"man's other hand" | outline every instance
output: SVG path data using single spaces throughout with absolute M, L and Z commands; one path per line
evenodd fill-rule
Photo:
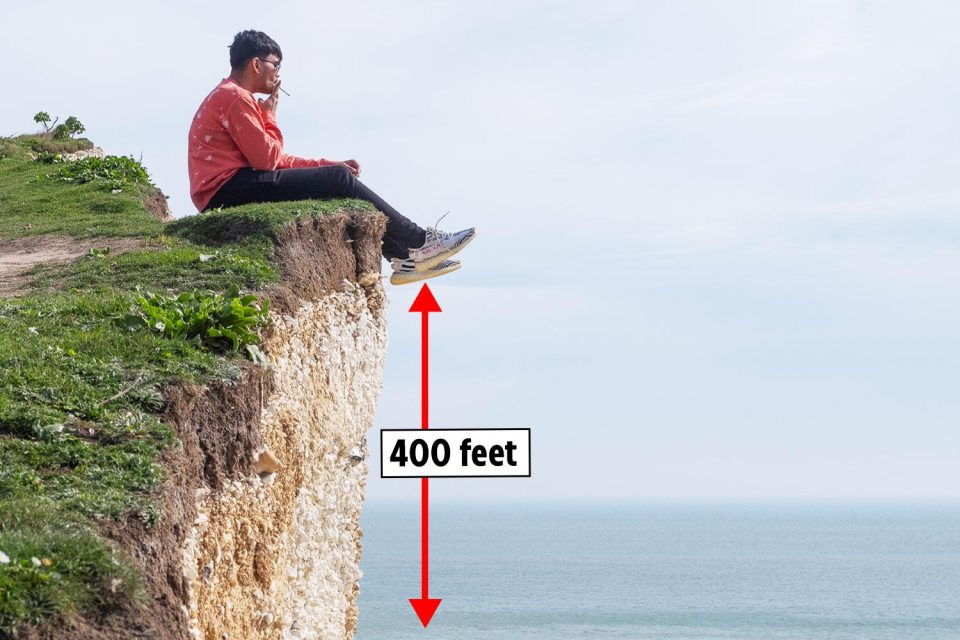
M 354 176 L 359 177 L 361 169 L 359 163 L 355 159 L 351 159 L 342 162 L 341 164 L 345 166 L 352 172 Z
M 259 104 L 263 110 L 276 112 L 278 100 L 279 100 L 279 93 L 281 81 L 277 80 L 273 87 L 272 91 L 267 99 L 258 99 Z

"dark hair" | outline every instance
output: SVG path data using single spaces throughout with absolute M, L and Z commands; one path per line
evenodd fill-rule
M 229 46 L 231 68 L 237 70 L 242 68 L 254 57 L 263 58 L 270 54 L 274 54 L 282 61 L 282 55 L 279 45 L 271 38 L 263 32 L 252 30 L 246 30 L 236 34 L 233 43 Z

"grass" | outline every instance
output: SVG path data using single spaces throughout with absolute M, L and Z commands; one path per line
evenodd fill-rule
M 0 635 L 14 635 L 19 623 L 38 625 L 55 616 L 69 619 L 85 612 L 110 609 L 131 602 L 143 602 L 144 594 L 139 576 L 131 563 L 97 535 L 89 526 L 63 513 L 55 502 L 41 498 L 4 500 L 4 513 L 0 525 L 0 549 L 4 554 L 0 559 Z M 89 585 L 104 585 L 103 589 L 91 589 Z
M 259 289 L 279 279 L 279 274 L 269 259 L 269 249 L 265 246 L 253 252 L 233 247 L 220 248 L 197 245 L 171 236 L 159 235 L 147 239 L 149 247 L 119 254 L 89 255 L 71 264 L 54 266 L 44 265 L 36 267 L 30 272 L 35 290 L 48 291 L 52 289 L 71 290 L 131 290 L 148 282 L 154 290 L 162 290 L 170 292 L 197 289 L 223 290 L 235 283 L 248 290 Z M 104 242 L 98 249 L 110 249 L 110 242 Z
M 28 153 L 67 151 L 91 146 L 89 141 L 52 141 L 40 136 L 0 139 L 0 240 L 40 234 L 81 237 L 114 236 L 138 238 L 143 248 L 123 253 L 109 252 L 109 239 L 89 255 L 68 264 L 39 266 L 32 269 L 29 295 L 0 302 L 0 505 L 0 634 L 14 634 L 19 627 L 79 615 L 96 616 L 98 611 L 142 598 L 142 587 L 130 562 L 95 533 L 96 520 L 138 517 L 151 527 L 164 517 L 154 503 L 154 493 L 165 478 L 159 454 L 178 443 L 173 428 L 160 420 L 164 386 L 185 380 L 201 384 L 217 379 L 234 379 L 240 375 L 240 355 L 207 351 L 197 340 L 176 339 L 148 330 L 127 331 L 118 321 L 136 305 L 137 286 L 153 292 L 224 291 L 234 284 L 249 292 L 259 290 L 280 278 L 272 257 L 275 230 L 298 218 L 325 215 L 344 208 L 371 210 L 369 203 L 354 201 L 309 201 L 251 205 L 190 217 L 166 225 L 154 219 L 143 204 L 149 185 L 134 185 L 114 194 L 93 183 L 79 185 L 36 177 L 56 170 L 56 166 L 31 160 Z
M 121 236 L 130 237 L 160 234 L 164 224 L 153 218 L 143 205 L 143 199 L 153 188 L 147 185 L 135 185 L 116 194 L 104 190 L 94 182 L 81 185 L 61 185 L 72 188 L 69 196 L 52 184 L 52 180 L 37 177 L 56 173 L 57 165 L 44 164 L 11 157 L 0 158 L 0 214 L 0 240 L 32 235 L 49 234 L 68 235 L 78 237 L 105 236 Z

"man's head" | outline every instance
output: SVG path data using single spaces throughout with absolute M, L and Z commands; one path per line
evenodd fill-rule
M 282 54 L 279 45 L 271 38 L 262 32 L 253 30 L 246 30 L 236 34 L 233 43 L 229 46 L 230 51 L 231 77 L 243 80 L 242 84 L 255 93 L 270 93 L 278 79 Z

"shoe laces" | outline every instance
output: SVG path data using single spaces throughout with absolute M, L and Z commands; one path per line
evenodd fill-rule
M 436 239 L 442 241 L 449 238 L 454 234 L 442 231 L 437 228 L 439 224 L 450 212 L 449 210 L 439 218 L 433 227 L 429 227 L 426 229 L 428 236 Z

